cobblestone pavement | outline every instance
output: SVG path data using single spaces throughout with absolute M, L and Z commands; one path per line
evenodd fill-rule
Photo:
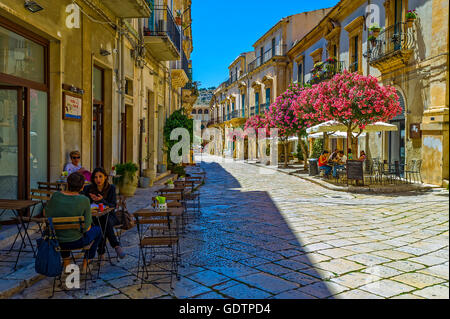
M 319 186 L 295 177 L 243 163 L 204 163 L 200 164 L 207 173 L 207 182 L 201 189 L 202 215 L 190 223 L 187 233 L 181 242 L 184 267 L 180 268 L 181 278 L 171 291 L 167 284 L 147 285 L 140 292 L 134 274 L 137 263 L 136 233 L 131 231 L 124 235 L 122 242 L 129 255 L 114 266 L 106 265 L 96 283 L 90 283 L 89 295 L 85 296 L 82 291 L 57 292 L 56 298 L 292 298 L 449 298 L 449 197 L 446 191 L 412 195 L 357 195 L 327 190 Z M 51 290 L 51 280 L 44 279 L 13 298 L 47 298 Z M 144 206 L 151 191 L 142 191 L 129 203 L 132 211 Z

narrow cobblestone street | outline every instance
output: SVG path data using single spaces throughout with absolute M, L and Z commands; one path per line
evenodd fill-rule
M 85 297 L 82 291 L 57 292 L 54 298 L 291 298 L 449 298 L 448 229 L 449 192 L 430 192 L 417 195 L 360 195 L 331 191 L 298 178 L 243 163 L 213 163 L 204 162 L 200 165 L 207 173 L 207 181 L 201 188 L 202 215 L 190 223 L 187 233 L 181 241 L 184 268 L 180 268 L 181 278 L 170 292 L 168 284 L 144 285 L 144 290 L 138 291 L 139 283 L 134 281 L 137 262 L 136 232 L 130 231 L 121 240 L 129 255 L 114 266 L 106 265 L 96 283 L 90 283 L 89 295 Z M 19 294 L 14 298 L 47 298 L 50 294 L 52 281 L 46 278 Z M 150 194 L 148 190 L 140 190 L 137 196 L 130 201 L 129 207 L 132 212 L 145 206 Z

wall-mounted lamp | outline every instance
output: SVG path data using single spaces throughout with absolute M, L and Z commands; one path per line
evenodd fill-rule
M 100 49 L 100 55 L 105 56 L 107 56 L 111 55 L 111 52 L 107 50 L 103 49 Z
M 43 10 L 43 6 L 42 8 L 38 3 L 34 2 L 36 1 L 26 0 L 24 4 L 24 7 L 28 10 L 33 13 L 35 13 L 39 11 Z

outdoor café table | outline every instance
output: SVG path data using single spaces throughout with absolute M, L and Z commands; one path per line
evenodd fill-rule
M 29 217 L 28 209 L 40 203 L 39 201 L 23 200 L 0 199 L 0 217 L 8 211 L 10 211 L 14 214 L 15 218 L 6 221 L 0 222 L 0 224 L 14 224 L 17 226 L 18 232 L 11 247 L 8 252 L 9 254 L 13 249 L 15 244 L 19 236 L 21 237 L 21 243 L 15 263 L 14 268 L 15 270 L 21 253 L 26 246 L 26 242 L 27 238 L 33 253 L 33 257 L 37 256 L 36 255 L 31 239 L 28 233 L 28 227 L 27 223 L 23 219 L 23 217 Z M 22 228 L 24 232 L 22 235 Z
M 105 207 L 103 211 L 98 210 L 97 208 L 92 208 L 91 206 L 91 211 L 92 217 L 93 217 L 97 219 L 100 226 L 99 226 L 101 230 L 101 234 L 104 242 L 106 239 L 106 226 L 109 220 L 110 213 L 114 211 L 114 208 L 109 208 Z M 106 215 L 105 227 L 105 231 L 101 226 L 101 224 L 99 218 Z M 108 249 L 106 249 L 110 263 L 113 265 Z M 99 258 L 98 276 L 100 272 L 101 261 Z

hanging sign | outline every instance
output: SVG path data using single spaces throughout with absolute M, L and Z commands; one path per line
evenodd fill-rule
M 82 104 L 82 99 L 80 96 L 67 92 L 63 92 L 63 119 L 68 120 L 81 120 Z

